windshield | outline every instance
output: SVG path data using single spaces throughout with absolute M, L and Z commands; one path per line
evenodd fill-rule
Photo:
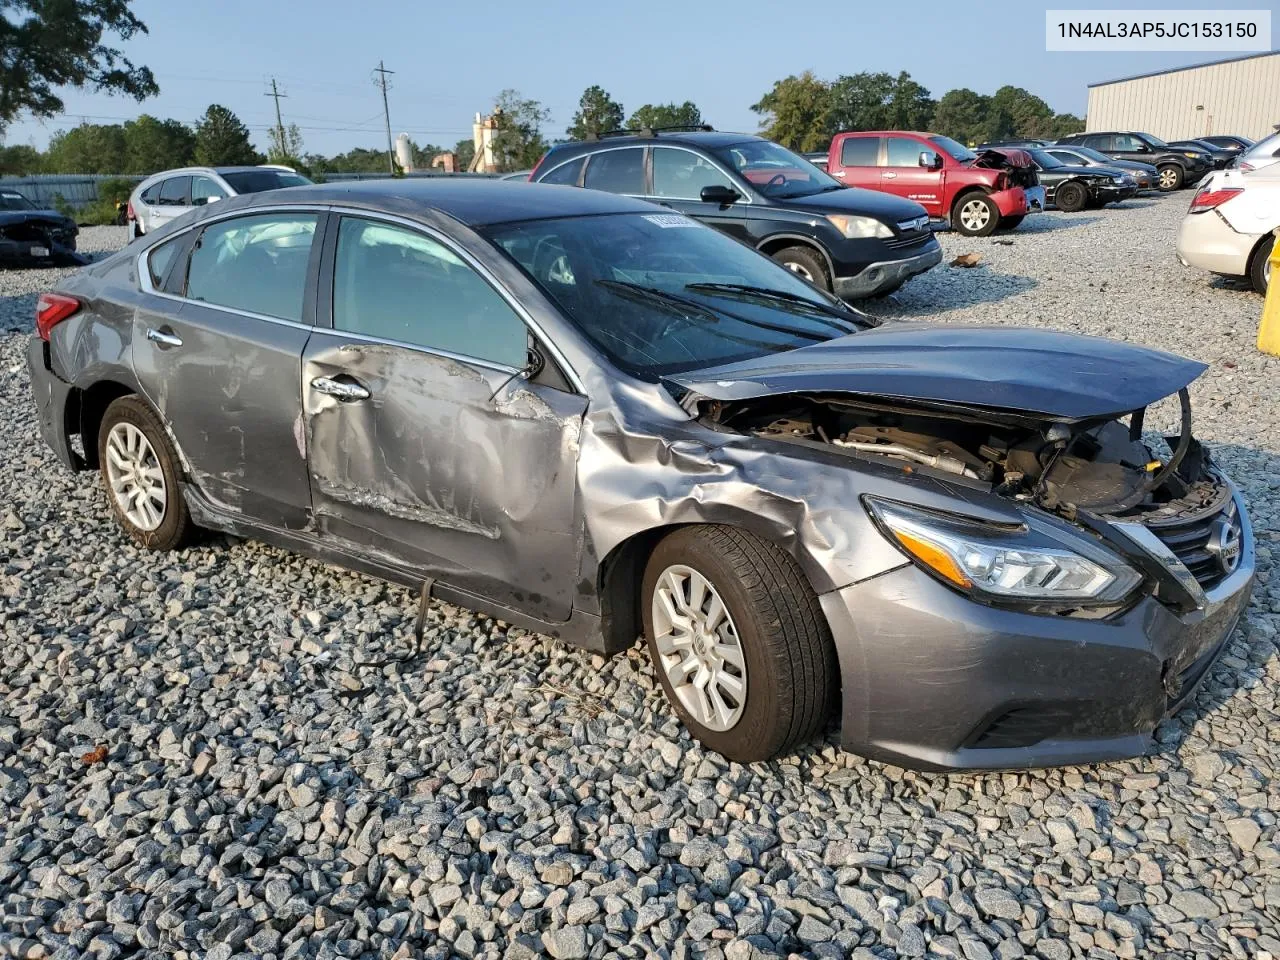
M 601 215 L 521 222 L 490 227 L 485 234 L 545 291 L 585 336 L 619 368 L 644 379 L 768 355 L 849 334 L 872 322 L 818 292 L 789 271 L 721 233 L 676 213 Z
M 1041 168 L 1047 170 L 1067 166 L 1063 162 L 1054 157 L 1042 149 L 1031 149 L 1027 151 Z
M 1154 135 L 1146 134 L 1137 134 L 1138 138 L 1144 141 L 1153 147 L 1162 148 L 1168 148 L 1169 144 Z
M 1274 157 L 1280 155 L 1280 131 L 1257 142 L 1241 154 L 1242 159 L 1258 159 Z
M 296 173 L 280 170 L 261 169 L 222 173 L 222 177 L 237 194 L 245 194 L 310 184 L 312 181 Z
M 751 140 L 712 150 L 717 157 L 737 170 L 740 175 L 768 197 L 782 199 L 806 196 L 843 187 L 840 183 L 806 159 L 778 144 L 767 140 Z
M 974 161 L 978 156 L 972 150 L 960 143 L 948 137 L 940 135 L 931 135 L 929 139 L 954 159 L 960 162 Z
M 15 211 L 33 210 L 37 208 L 20 193 L 6 191 L 0 193 L 0 210 Z

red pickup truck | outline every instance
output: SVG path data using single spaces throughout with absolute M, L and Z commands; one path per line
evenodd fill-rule
M 826 170 L 847 185 L 892 193 L 922 204 L 932 218 L 947 219 L 956 231 L 967 236 L 986 236 L 996 230 L 1016 227 L 1026 214 L 1044 209 L 1045 197 L 1030 156 L 1017 149 L 986 150 L 978 154 L 948 137 L 927 133 L 896 131 L 861 131 L 836 134 L 830 146 Z

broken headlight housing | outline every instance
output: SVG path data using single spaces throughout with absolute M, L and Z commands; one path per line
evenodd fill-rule
M 1142 581 L 1141 575 L 1121 558 L 1100 546 L 1078 537 L 1059 537 L 1051 525 L 1036 523 L 999 526 L 966 517 L 923 510 L 900 503 L 868 497 L 864 503 L 884 534 L 923 570 L 952 587 L 984 601 L 1022 604 L 1040 607 L 1067 607 L 1113 605 L 1127 597 Z

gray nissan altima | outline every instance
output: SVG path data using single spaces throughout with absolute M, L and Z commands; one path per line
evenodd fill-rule
M 100 470 L 108 502 L 126 536 L 157 551 L 178 548 L 202 528 L 255 537 L 366 572 L 609 655 L 643 638 L 671 707 L 700 741 L 736 761 L 761 760 L 795 748 L 838 718 L 844 747 L 868 756 L 925 769 L 1030 767 L 1130 757 L 1149 748 L 1156 724 L 1189 700 L 1243 613 L 1254 577 L 1253 537 L 1240 495 L 1192 433 L 1187 388 L 1204 364 L 1118 342 L 1030 329 L 901 323 L 879 325 L 729 237 L 657 206 L 588 190 L 475 180 L 381 181 L 244 195 L 192 213 L 78 273 L 41 298 L 28 360 L 42 434 L 67 468 Z M 1176 394 L 1183 424 L 1166 449 L 1143 443 L 1145 408 Z

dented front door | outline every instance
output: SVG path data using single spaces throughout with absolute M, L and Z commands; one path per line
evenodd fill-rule
M 576 460 L 585 398 L 526 381 L 510 372 L 402 346 L 366 342 L 335 331 L 315 331 L 303 356 L 303 385 L 313 506 L 320 531 L 366 548 L 370 556 L 407 565 L 441 581 L 555 622 L 568 618 L 577 569 L 581 527 L 576 495 Z

